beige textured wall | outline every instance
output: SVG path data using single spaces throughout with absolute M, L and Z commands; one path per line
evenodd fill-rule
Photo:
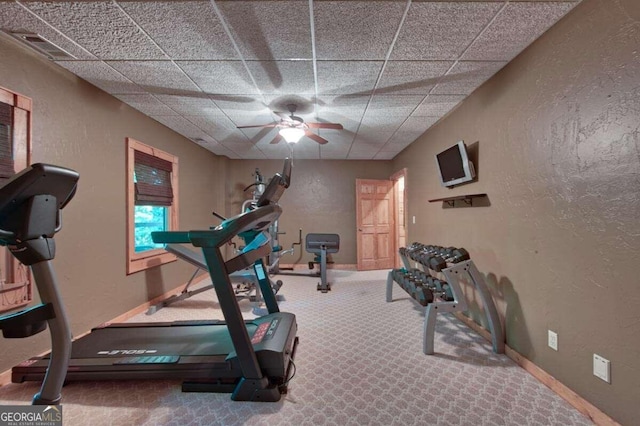
M 0 85 L 33 99 L 33 161 L 53 163 L 77 170 L 81 176 L 77 194 L 63 212 L 64 227 L 56 238 L 57 254 L 54 264 L 74 334 L 81 333 L 187 281 L 194 268 L 181 261 L 129 276 L 125 273 L 126 222 L 125 195 L 125 137 L 129 136 L 179 157 L 180 228 L 194 228 L 209 227 L 211 209 L 224 209 L 223 195 L 226 161 L 201 148 L 45 59 L 25 51 L 13 42 L 0 36 Z M 5 371 L 18 362 L 46 350 L 49 344 L 47 332 L 31 338 L 11 341 L 0 339 L 0 371 Z
M 564 19 L 394 160 L 395 168 L 408 167 L 408 217 L 416 215 L 416 225 L 409 225 L 409 241 L 467 247 L 480 270 L 485 273 L 505 318 L 508 344 L 622 424 L 636 424 L 640 391 L 640 291 L 637 266 L 640 249 L 640 3 L 636 0 L 585 0 Z M 439 186 L 433 155 L 462 139 L 472 147 L 477 159 L 478 181 L 449 190 Z M 443 208 L 441 203 L 428 203 L 426 199 L 485 192 L 489 195 L 490 207 Z M 591 375 L 594 352 L 611 360 L 611 385 Z M 547 332 L 550 328 L 559 334 L 559 352 L 547 348 Z M 484 323 L 476 308 L 472 316 Z
M 330 256 L 336 264 L 356 264 L 356 223 L 355 182 L 356 178 L 369 179 L 388 179 L 392 173 L 391 161 L 294 160 L 291 186 L 284 193 L 279 203 L 284 209 L 279 221 L 279 230 L 287 233 L 280 238 L 280 244 L 287 250 L 298 238 L 299 229 L 302 228 L 302 258 L 300 247 L 296 248 L 295 255 L 285 255 L 282 259 L 283 264 L 299 263 L 304 264 L 314 258 L 304 250 L 304 239 L 307 233 L 335 233 L 340 235 L 341 243 L 339 252 Z M 250 190 L 243 195 L 241 190 L 254 181 L 252 175 L 257 167 L 267 179 L 283 169 L 283 160 L 229 160 L 227 183 L 228 215 L 236 214 L 240 209 L 243 200 L 251 197 Z

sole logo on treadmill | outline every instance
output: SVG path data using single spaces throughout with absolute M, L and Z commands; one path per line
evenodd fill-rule
M 280 320 L 278 319 L 274 319 L 271 323 L 271 324 L 266 334 L 265 339 L 265 340 L 268 339 L 272 338 L 276 331 L 280 322 Z
M 255 332 L 251 340 L 252 344 L 256 344 L 268 339 L 272 338 L 277 328 L 280 321 L 279 319 L 275 319 L 268 323 L 263 323 L 259 325 Z
M 121 350 L 99 351 L 96 353 L 99 355 L 112 356 L 123 355 L 141 355 L 154 354 L 158 352 L 157 350 L 152 350 L 132 349 L 126 350 Z

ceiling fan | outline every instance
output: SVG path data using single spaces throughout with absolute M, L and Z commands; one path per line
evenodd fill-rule
M 300 117 L 294 115 L 297 108 L 297 104 L 288 104 L 287 107 L 291 115 L 275 111 L 273 112 L 281 118 L 280 122 L 261 125 L 238 126 L 239 129 L 248 128 L 277 128 L 280 130 L 269 144 L 277 144 L 283 139 L 289 143 L 297 143 L 304 135 L 320 144 L 325 144 L 329 141 L 309 130 L 316 128 L 342 130 L 343 126 L 337 123 L 307 123 Z

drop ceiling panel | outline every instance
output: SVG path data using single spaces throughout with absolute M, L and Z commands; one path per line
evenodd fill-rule
M 384 159 L 397 153 L 450 111 L 580 1 L 560 0 L 415 1 L 397 0 L 250 0 L 25 1 L 11 2 L 0 0 L 0 30 L 5 32 L 18 29 L 36 33 L 82 60 L 57 61 L 62 67 L 156 119 L 211 152 L 235 158 L 278 158 L 288 153 L 288 145 L 269 145 L 277 130 L 264 128 L 237 130 L 237 125 L 277 123 L 281 119 L 272 111 L 287 112 L 290 103 L 297 105 L 296 115 L 308 122 L 342 123 L 344 130 L 316 129 L 330 143 L 323 147 L 305 137 L 296 148 L 297 158 Z
M 114 96 L 117 98 L 148 116 L 159 115 L 177 115 L 177 113 L 158 100 L 155 96 L 148 94 L 121 94 Z
M 349 151 L 349 145 L 346 146 L 342 145 L 339 146 L 326 144 L 320 147 L 320 159 L 345 159 Z
M 239 159 L 238 155 L 234 152 L 226 148 L 218 146 L 212 146 L 212 145 L 205 142 L 202 142 L 197 144 L 208 150 L 218 155 L 222 155 L 232 159 Z
M 92 1 L 66 2 L 34 2 L 28 1 L 23 3 L 38 15 L 46 22 L 62 31 L 66 35 L 100 59 L 168 59 L 165 55 L 153 42 L 129 17 L 115 2 Z
M 423 133 L 436 122 L 439 120 L 439 117 L 424 117 L 410 116 L 405 120 L 403 124 L 399 127 L 398 132 Z
M 260 148 L 250 141 L 245 138 L 240 138 L 236 139 L 236 138 L 231 137 L 226 140 L 219 143 L 226 148 L 238 153 L 246 151 L 255 148 Z
M 341 124 L 345 130 L 355 132 L 359 126 L 361 119 L 359 115 L 357 118 L 350 118 L 347 116 L 340 114 L 328 112 L 321 112 L 318 116 L 317 121 L 321 122 L 336 123 Z M 334 134 L 340 132 L 340 131 L 333 129 L 319 129 L 320 133 L 325 132 L 328 134 Z
M 266 155 L 260 150 L 255 147 L 244 150 L 235 150 L 236 153 L 240 159 L 267 159 Z
M 233 127 L 228 126 L 224 119 L 211 117 L 202 115 L 190 115 L 184 117 L 214 139 L 219 142 L 223 143 L 230 138 L 237 139 L 241 138 L 246 140 L 246 136 Z
M 199 88 L 171 61 L 107 61 L 106 63 L 144 89 L 149 93 L 154 94 L 173 94 L 185 96 L 201 96 L 203 95 Z
M 227 35 L 210 2 L 206 1 L 119 1 L 120 6 L 159 46 L 168 55 L 174 59 L 239 59 L 231 41 Z
M 287 157 L 291 157 L 291 151 L 289 147 L 288 146 L 284 146 L 276 149 L 271 149 L 263 151 L 265 156 L 269 159 L 282 159 Z
M 403 124 L 407 116 L 394 115 L 390 115 L 382 113 L 371 113 L 367 112 L 362 121 L 361 120 L 360 131 L 364 131 L 366 129 L 370 129 L 384 131 L 394 131 Z
M 414 60 L 418 58 L 422 60 L 457 60 L 479 33 L 490 21 L 501 8 L 502 3 L 484 2 L 412 2 L 408 15 L 402 28 L 391 57 L 394 60 Z
M 422 95 L 379 95 L 375 94 L 372 98 L 365 114 L 365 118 L 371 114 L 384 114 L 394 116 L 408 116 L 421 103 L 424 98 Z
M 9 32 L 22 32 L 26 30 L 29 32 L 38 34 L 53 43 L 78 59 L 95 59 L 95 56 L 79 46 L 59 32 L 35 16 L 24 7 L 16 3 L 3 3 L 0 15 L 0 28 Z
M 376 151 L 372 151 L 367 148 L 363 149 L 365 150 L 351 150 L 348 155 L 346 159 L 353 160 L 372 160 L 377 152 Z
M 222 112 L 210 98 L 204 93 L 195 93 L 187 95 L 171 95 L 163 94 L 155 95 L 158 99 L 170 108 L 177 114 L 182 115 L 204 115 L 219 118 L 226 118 Z
M 426 95 L 435 85 L 440 77 L 453 65 L 454 61 L 390 61 L 386 65 L 381 79 L 376 89 L 376 94 L 419 94 Z
M 218 6 L 244 59 L 276 60 L 281 59 L 312 59 L 311 34 L 309 26 L 309 4 L 305 1 L 235 1 L 216 1 Z
M 333 149 L 335 147 L 342 147 L 348 150 L 355 137 L 355 132 L 346 131 L 335 131 L 330 134 L 329 132 L 320 132 L 320 135 L 324 138 L 330 142 L 322 147 L 324 147 Z
M 238 114 L 232 117 L 232 121 L 238 126 L 252 126 L 257 125 L 276 124 L 278 121 L 274 117 L 269 111 L 267 111 L 260 113 L 250 113 Z M 241 130 L 248 133 L 260 131 L 260 128 L 250 128 Z
M 415 117 L 424 117 L 428 116 L 435 117 L 442 117 L 452 109 L 466 97 L 463 95 L 434 95 L 432 94 L 427 97 L 416 109 L 411 115 Z
M 417 132 L 405 131 L 403 132 L 399 131 L 394 134 L 388 141 L 386 145 L 382 149 L 382 151 L 398 151 L 402 149 L 413 142 L 424 133 L 419 131 Z
M 271 95 L 275 94 L 288 95 L 292 93 L 300 95 L 314 95 L 315 89 L 313 71 L 313 66 L 311 61 L 248 61 L 247 66 L 250 72 L 253 76 L 261 92 L 266 95 Z
M 128 93 L 132 94 L 137 93 L 139 94 L 146 93 L 144 89 L 139 86 L 105 63 L 100 61 L 62 61 L 57 63 L 76 75 L 108 93 Z
M 393 151 L 380 151 L 375 155 L 374 159 L 377 160 L 392 160 L 397 154 L 397 152 Z
M 460 61 L 452 69 L 433 90 L 432 93 L 437 94 L 455 94 L 468 95 L 472 92 L 504 66 L 507 62 L 490 62 Z
M 253 95 L 260 94 L 253 83 L 249 74 L 241 61 L 177 61 L 177 63 L 194 82 L 203 90 L 211 94 L 237 94 L 241 95 L 246 94 Z
M 317 103 L 318 116 L 323 118 L 329 121 L 341 123 L 344 125 L 344 121 L 354 121 L 359 122 L 362 117 L 370 99 L 370 95 L 364 96 L 351 96 L 347 95 L 337 96 L 325 95 L 318 98 Z
M 355 95 L 370 94 L 373 89 L 383 64 L 383 61 L 317 61 L 318 79 L 318 89 L 320 95 L 332 94 Z
M 507 5 L 487 29 L 474 42 L 463 56 L 464 60 L 498 60 L 509 61 L 523 50 L 549 28 L 551 24 L 557 21 L 577 4 L 573 2 L 558 2 L 516 3 L 512 2 Z
M 371 1 L 317 1 L 313 3 L 316 34 L 317 58 L 321 60 L 329 59 L 348 60 L 360 59 L 365 60 L 380 60 L 384 59 L 399 25 L 407 2 L 401 1 L 376 2 L 373 7 Z
M 396 131 L 386 131 L 382 130 L 376 131 L 372 131 L 368 129 L 365 129 L 358 132 L 354 139 L 352 146 L 352 150 L 356 149 L 360 150 L 366 148 L 375 148 L 375 152 L 376 151 L 386 144 L 387 140 L 388 141 Z
M 221 110 L 233 121 L 235 125 L 243 125 L 264 124 L 269 122 L 273 122 L 275 118 L 265 103 L 260 98 L 253 95 L 231 95 L 227 96 L 215 95 L 210 95 L 210 97 Z
M 208 135 L 184 117 L 172 115 L 173 116 L 150 116 L 155 120 L 181 134 L 187 138 L 194 140 L 201 139 L 205 139 Z

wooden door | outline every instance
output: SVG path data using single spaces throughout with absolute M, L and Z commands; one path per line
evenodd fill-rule
M 379 180 L 356 179 L 357 248 L 357 270 L 390 269 L 394 267 L 395 252 L 394 225 L 393 181 Z

